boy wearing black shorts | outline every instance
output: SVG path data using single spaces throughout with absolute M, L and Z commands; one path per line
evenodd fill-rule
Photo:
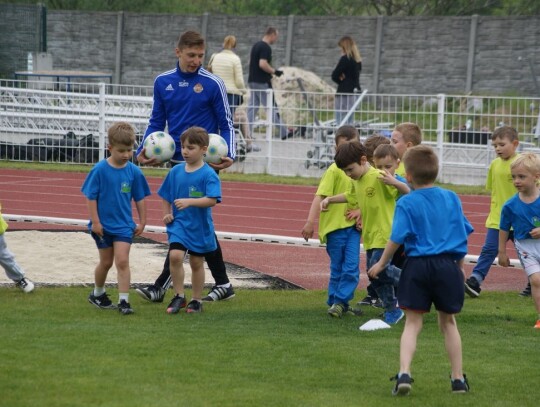
M 438 157 L 430 147 L 419 145 L 408 149 L 403 158 L 407 181 L 412 191 L 398 200 L 395 210 L 391 236 L 381 258 L 368 272 L 369 278 L 375 278 L 390 260 L 400 244 L 404 245 L 407 258 L 400 277 L 397 296 L 399 305 L 405 312 L 406 320 L 400 343 L 400 372 L 395 376 L 396 384 L 393 390 L 393 395 L 406 395 L 410 393 L 412 381 L 410 369 L 416 346 L 417 338 L 423 326 L 423 314 L 429 312 L 433 303 L 437 311 L 440 329 L 444 336 L 446 349 L 451 365 L 451 388 L 454 393 L 467 393 L 470 387 L 462 370 L 462 350 L 461 339 L 454 316 L 461 311 L 464 300 L 463 283 L 464 279 L 463 260 L 467 252 L 467 238 L 473 229 L 463 212 L 460 200 L 454 192 L 435 187 L 434 183 L 438 173 Z

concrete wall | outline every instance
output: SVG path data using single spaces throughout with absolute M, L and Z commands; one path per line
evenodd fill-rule
M 336 44 L 342 35 L 351 35 L 356 41 L 363 57 L 362 86 L 373 93 L 401 93 L 410 94 L 461 93 L 472 91 L 477 94 L 492 94 L 512 93 L 539 97 L 528 61 L 518 61 L 519 56 L 529 57 L 535 67 L 540 61 L 540 17 L 316 17 L 285 16 L 277 17 L 245 17 L 221 15 L 178 15 L 62 11 L 49 10 L 47 16 L 47 51 L 52 54 L 55 68 L 106 71 L 115 73 L 115 82 L 125 84 L 152 85 L 155 75 L 173 67 L 175 63 L 174 47 L 178 34 L 188 29 L 200 30 L 207 39 L 208 55 L 220 49 L 224 35 L 235 34 L 238 40 L 237 51 L 243 62 L 246 78 L 250 47 L 261 38 L 266 27 L 270 25 L 276 26 L 280 32 L 280 38 L 273 48 L 274 66 L 292 65 L 312 71 L 331 84 L 330 74 L 341 54 Z M 0 35 L 0 56 L 21 51 L 21 55 L 37 49 L 28 49 L 28 30 L 11 21 L 23 15 L 10 12 L 6 5 L 0 5 L 1 32 L 7 29 L 11 35 Z M 0 71 L 5 76 L 22 67 L 9 58 L 5 62 L 0 59 Z

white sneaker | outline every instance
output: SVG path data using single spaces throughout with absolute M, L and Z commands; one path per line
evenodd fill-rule
M 16 281 L 16 286 L 26 293 L 30 293 L 31 292 L 34 290 L 34 283 L 28 279 L 26 278 L 22 278 L 22 279 L 17 282 Z

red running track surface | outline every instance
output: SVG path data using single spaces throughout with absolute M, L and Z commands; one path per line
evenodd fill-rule
M 214 208 L 213 213 L 216 230 L 222 232 L 232 232 L 250 234 L 266 234 L 299 237 L 317 187 L 234 182 L 222 182 L 222 202 Z M 0 199 L 3 205 L 3 212 L 12 214 L 81 219 L 88 219 L 88 213 L 85 199 L 80 190 L 86 174 L 78 173 L 0 169 Z M 270 275 L 279 277 L 308 289 L 325 289 L 328 281 L 328 259 L 325 249 L 270 243 L 258 243 L 223 240 L 221 243 L 226 261 Z M 485 228 L 484 224 L 489 208 L 489 196 L 462 195 L 461 198 L 465 214 L 475 229 L 469 240 L 469 254 L 479 255 L 484 239 Z M 526 278 L 521 269 L 495 267 L 491 271 L 482 288 L 520 290 L 525 286 Z M 162 226 L 161 203 L 156 193 L 161 183 L 161 177 L 147 177 L 153 195 L 147 199 L 148 215 L 148 225 Z M 151 239 L 166 242 L 166 235 L 148 234 Z M 361 287 L 365 287 L 365 265 L 361 264 Z M 29 228 L 29 224 L 19 225 L 12 223 L 12 229 Z M 515 253 L 512 248 L 510 257 L 515 258 Z M 467 275 L 470 274 L 471 266 L 467 266 Z

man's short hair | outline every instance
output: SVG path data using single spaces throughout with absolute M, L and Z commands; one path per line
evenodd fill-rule
M 205 47 L 205 41 L 201 34 L 195 31 L 186 31 L 179 36 L 177 43 L 177 48 L 181 50 L 181 49 L 195 47 Z
M 416 185 L 426 185 L 434 183 L 437 177 L 439 168 L 439 162 L 438 157 L 435 152 L 431 147 L 424 145 L 419 145 L 407 149 L 403 157 L 403 160 L 406 174 L 410 176 Z

